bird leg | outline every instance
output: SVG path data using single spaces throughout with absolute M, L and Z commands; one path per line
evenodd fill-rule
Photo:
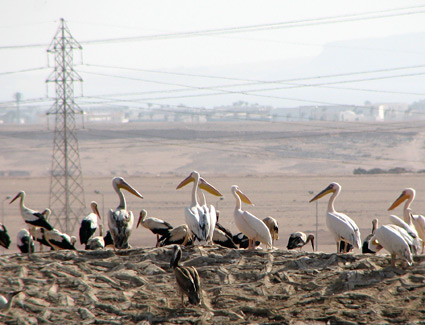
M 396 258 L 396 254 L 391 254 L 391 264 L 394 268 L 395 266 Z
M 348 249 L 347 251 L 348 244 L 345 240 L 344 242 L 344 249 L 343 253 L 347 253 Z
M 156 234 L 157 238 L 156 247 L 155 245 L 156 249 L 159 245 L 159 236 L 160 235 Z
M 336 242 L 337 248 L 337 255 L 339 253 L 340 241 L 338 241 Z

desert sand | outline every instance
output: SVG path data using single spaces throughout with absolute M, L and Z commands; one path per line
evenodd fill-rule
M 421 170 L 425 169 L 423 153 L 423 134 L 419 124 L 402 124 L 378 125 L 319 123 L 259 123 L 211 123 L 203 124 L 139 123 L 123 125 L 89 125 L 78 133 L 87 211 L 91 200 L 98 201 L 105 226 L 107 211 L 117 206 L 118 199 L 110 184 L 113 176 L 122 176 L 145 196 L 143 200 L 126 193 L 129 208 L 137 215 L 144 207 L 150 216 L 161 218 L 176 226 L 184 223 L 184 208 L 190 200 L 190 187 L 176 190 L 177 184 L 193 170 L 197 170 L 225 195 L 222 200 L 208 195 L 206 200 L 220 209 L 220 222 L 232 231 L 237 232 L 233 219 L 235 201 L 230 192 L 230 186 L 236 183 L 255 205 L 243 207 L 261 218 L 272 216 L 278 220 L 280 237 L 273 252 L 232 250 L 217 247 L 185 248 L 183 262 L 198 267 L 205 293 L 205 304 L 201 307 L 182 308 L 174 284 L 173 274 L 168 265 L 172 248 L 154 248 L 155 236 L 144 228 L 133 229 L 130 241 L 133 249 L 126 252 L 44 252 L 34 254 L 31 261 L 16 248 L 16 233 L 26 226 L 20 216 L 17 202 L 9 205 L 10 198 L 22 190 L 27 192 L 26 206 L 41 211 L 49 205 L 49 173 L 52 151 L 52 130 L 39 126 L 0 126 L 0 163 L 5 174 L 0 180 L 0 197 L 2 201 L 2 216 L 11 236 L 12 244 L 0 261 L 2 266 L 1 293 L 20 288 L 25 291 L 18 296 L 9 316 L 1 316 L 0 321 L 36 323 L 47 321 L 115 323 L 159 322 L 272 323 L 347 321 L 364 323 L 381 322 L 414 322 L 424 318 L 423 298 L 425 278 L 423 256 L 416 256 L 414 266 L 391 268 L 385 251 L 374 257 L 360 255 L 359 249 L 348 255 L 335 255 L 336 250 L 325 224 L 326 197 L 315 203 L 307 202 L 334 180 L 342 185 L 342 191 L 336 202 L 336 209 L 347 214 L 356 221 L 364 238 L 370 232 L 371 220 L 378 217 L 381 224 L 387 222 L 390 214 L 402 215 L 401 206 L 391 213 L 387 209 L 405 187 L 414 187 L 418 193 L 412 209 L 417 213 L 425 212 L 425 184 Z M 293 231 L 316 232 L 316 219 L 318 223 L 318 251 L 313 253 L 311 247 L 305 247 L 305 252 L 286 251 L 288 236 Z M 387 169 L 401 167 L 413 172 L 403 174 L 353 175 L 353 170 L 360 167 L 365 169 L 378 168 Z M 8 176 L 11 171 L 26 171 L 28 176 Z M 77 235 L 77 226 L 71 234 Z

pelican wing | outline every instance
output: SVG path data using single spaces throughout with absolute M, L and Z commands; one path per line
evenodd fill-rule
M 342 239 L 357 248 L 360 248 L 361 244 L 360 232 L 358 227 L 354 221 L 346 215 L 342 213 L 334 212 L 328 212 L 326 221 L 328 227 L 334 235 L 340 239 Z
M 248 211 L 236 210 L 235 213 L 235 222 L 240 231 L 246 235 L 249 239 L 257 240 L 270 247 L 272 247 L 272 241 L 270 232 L 268 228 L 263 221 L 259 219 Z
M 406 231 L 399 227 L 392 225 L 384 225 L 377 229 L 374 237 L 376 237 L 382 247 L 392 254 L 398 255 L 402 257 L 411 265 L 413 261 L 412 255 L 410 250 L 408 242 L 406 241 L 406 237 L 401 234 Z
M 205 223 L 206 219 L 205 212 L 200 206 L 196 206 L 192 207 L 186 207 L 185 210 L 185 219 L 186 223 L 189 227 L 189 228 L 197 240 L 201 241 L 205 241 L 207 232 Z

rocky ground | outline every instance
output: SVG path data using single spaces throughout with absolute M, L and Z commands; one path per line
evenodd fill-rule
M 174 274 L 169 266 L 172 247 L 135 249 L 116 252 L 112 250 L 96 251 L 60 251 L 35 253 L 29 258 L 24 254 L 3 255 L 0 259 L 1 271 L 1 293 L 22 289 L 21 293 L 16 297 L 9 313 L 0 315 L 0 322 L 7 324 L 69 324 L 184 323 L 251 324 L 260 323 L 307 324 L 344 322 L 364 324 L 379 323 L 423 323 L 425 318 L 425 256 L 417 256 L 412 267 L 403 266 L 399 260 L 396 269 L 390 266 L 388 257 L 353 254 L 344 255 L 276 250 L 271 252 L 238 250 L 215 247 L 191 247 L 183 249 L 182 264 L 196 266 L 200 275 L 204 298 L 201 306 L 182 306 L 176 288 Z

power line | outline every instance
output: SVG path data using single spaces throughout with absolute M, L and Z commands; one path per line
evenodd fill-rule
M 7 75 L 19 73 L 31 72 L 36 71 L 48 69 L 47 67 L 38 67 L 36 68 L 32 68 L 19 70 L 4 72 L 0 72 L 0 76 L 3 75 Z
M 425 10 L 420 10 L 424 5 L 416 6 L 383 10 L 360 13 L 335 16 L 322 17 L 310 19 L 295 20 L 283 22 L 232 27 L 173 33 L 136 36 L 89 40 L 80 42 L 80 44 L 88 44 L 86 45 L 119 42 L 138 41 L 161 40 L 168 39 L 207 36 L 212 36 L 224 34 L 228 34 L 254 32 L 281 29 L 340 23 L 370 20 L 387 18 L 401 16 L 421 14 L 425 13 Z M 0 50 L 41 47 L 45 47 L 49 45 L 45 43 L 35 43 L 37 44 L 12 45 L 0 46 Z M 408 11 L 406 12 L 397 12 L 399 11 Z

